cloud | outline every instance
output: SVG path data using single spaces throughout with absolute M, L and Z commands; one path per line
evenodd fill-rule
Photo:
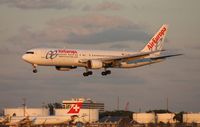
M 94 6 L 88 5 L 88 4 L 83 7 L 83 10 L 88 11 L 102 11 L 113 10 L 114 11 L 121 10 L 123 6 L 121 4 L 113 2 L 111 2 L 105 1 L 107 2 L 103 2 L 98 4 Z
M 109 43 L 121 41 L 131 41 L 129 40 L 136 41 L 140 41 L 144 40 L 148 38 L 148 34 L 147 34 L 144 32 L 139 30 L 139 31 L 133 29 L 129 29 L 124 27 L 120 28 L 115 28 L 107 29 L 103 31 L 98 32 L 93 34 L 83 36 L 79 36 L 73 35 L 75 36 L 70 36 L 68 39 L 70 43 L 79 43 L 90 44 L 105 43 Z
M 15 46 L 19 45 L 20 46 L 22 45 L 31 47 L 29 46 L 54 45 L 59 45 L 59 43 L 78 44 L 95 44 L 110 43 L 118 41 L 125 41 L 129 40 L 134 41 L 141 41 L 145 40 L 150 37 L 149 36 L 145 31 L 144 27 L 138 24 L 136 24 L 131 21 L 121 17 L 115 16 L 110 16 L 95 14 L 97 15 L 91 15 L 76 17 L 68 17 L 49 21 L 44 29 L 38 31 L 34 31 L 30 28 L 32 27 L 25 26 L 21 27 L 20 31 L 19 29 L 19 34 L 13 37 L 8 40 L 10 42 L 15 43 Z
M 22 9 L 47 9 L 45 8 L 57 9 L 72 8 L 72 1 L 70 0 L 1 0 L 0 3 L 1 4 L 5 4 L 9 6 L 10 7 L 14 7 Z
M 0 5 L 6 5 L 10 7 L 15 7 L 21 9 L 26 9 L 24 10 L 31 9 L 71 9 L 75 7 L 73 4 L 72 0 L 1 0 L 0 3 Z M 99 3 L 95 5 L 87 4 L 86 4 L 82 6 L 81 5 L 77 5 L 77 7 L 81 8 L 82 11 L 106 11 L 111 10 L 115 11 L 120 10 L 124 7 L 120 4 L 115 2 L 104 1 L 104 2 Z
M 117 3 L 111 2 L 104 2 L 100 4 L 99 3 L 96 7 L 96 10 L 120 10 L 122 7 L 122 5 Z
M 123 44 L 114 44 L 112 45 L 108 48 L 117 49 L 129 49 L 131 47 L 129 45 Z

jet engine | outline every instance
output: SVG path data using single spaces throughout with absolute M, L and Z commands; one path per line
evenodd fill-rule
M 56 70 L 61 71 L 70 71 L 72 69 L 78 68 L 75 66 L 55 66 Z
M 103 65 L 102 61 L 98 60 L 90 60 L 88 63 L 88 67 L 92 69 L 99 69 L 103 67 Z

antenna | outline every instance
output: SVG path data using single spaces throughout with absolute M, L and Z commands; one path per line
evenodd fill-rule
M 26 98 L 22 98 L 23 100 L 23 105 L 22 103 L 23 107 L 23 116 L 25 116 L 26 110 Z
M 168 112 L 168 96 L 166 99 L 166 108 Z
M 117 98 L 117 110 L 119 110 L 119 95 Z
M 125 111 L 128 111 L 129 109 L 129 102 L 127 102 L 125 106 Z

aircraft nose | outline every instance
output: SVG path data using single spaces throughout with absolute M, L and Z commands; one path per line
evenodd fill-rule
M 25 53 L 22 57 L 23 60 L 26 61 L 27 61 L 27 55 Z

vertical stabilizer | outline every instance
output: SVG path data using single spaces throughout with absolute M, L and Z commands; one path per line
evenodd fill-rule
M 159 30 L 147 44 L 142 50 L 142 52 L 149 52 L 158 50 L 162 50 L 163 48 L 163 43 L 165 39 L 167 31 L 168 31 L 168 25 L 164 24 Z M 157 52 L 151 55 L 157 56 L 160 55 L 160 52 Z

